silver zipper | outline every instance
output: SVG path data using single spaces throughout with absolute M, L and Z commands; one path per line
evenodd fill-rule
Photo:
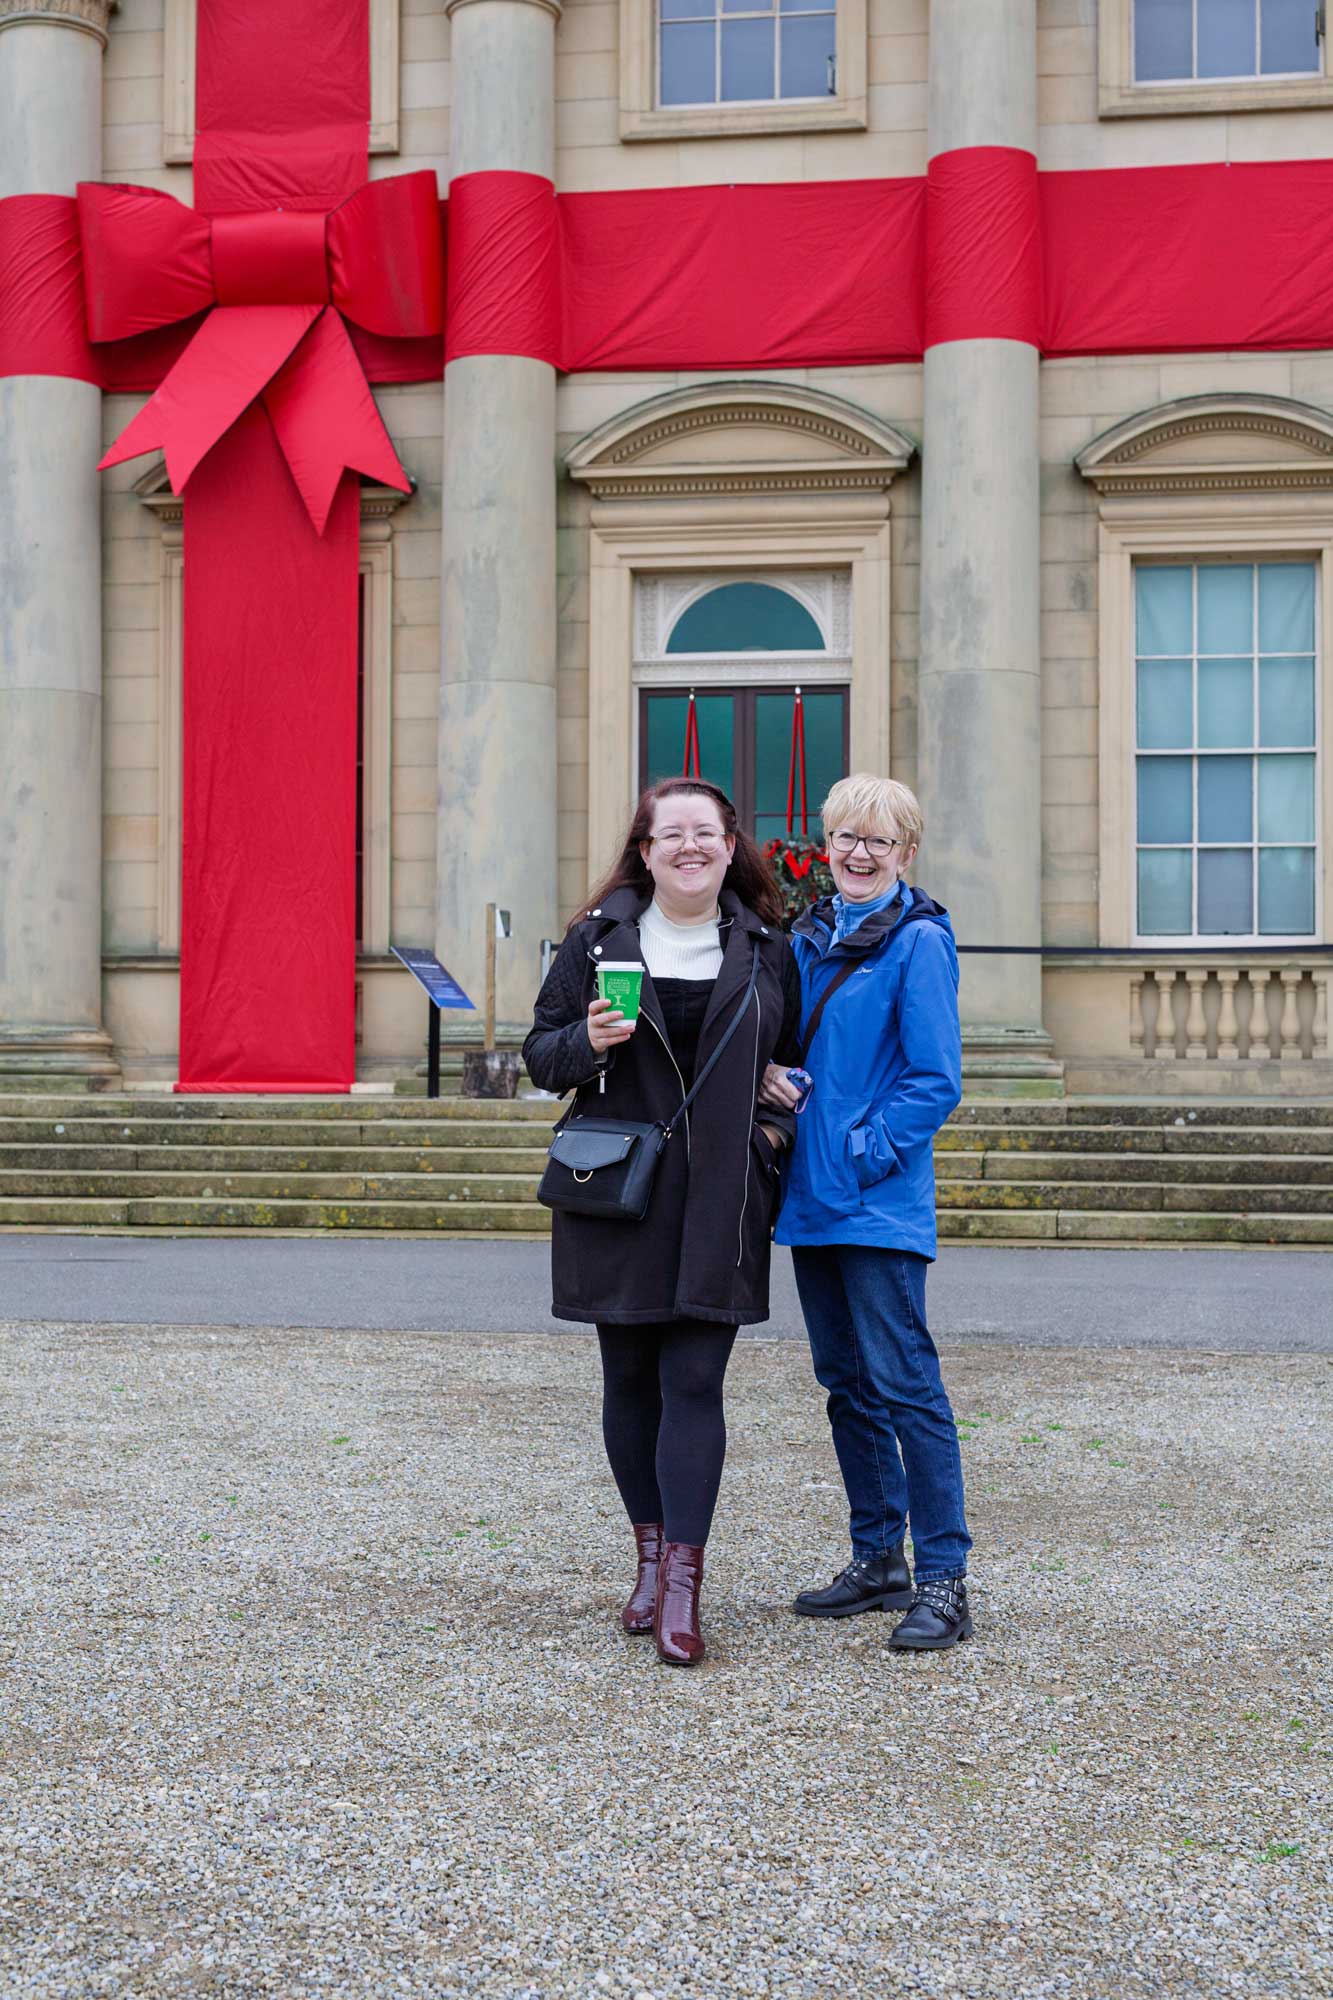
M 735 1267 L 740 1269 L 743 1253 L 743 1227 L 748 1205 L 749 1183 L 753 1169 L 753 1150 L 752 1139 L 747 1139 L 747 1171 L 745 1181 L 745 1191 L 738 1229 L 738 1254 Z M 754 995 L 756 1009 L 756 1021 L 752 1083 L 752 1105 L 756 1105 L 758 1056 L 762 1010 L 757 986 Z
M 661 1041 L 676 1074 L 681 1089 L 682 1099 L 686 1097 L 687 1093 L 681 1073 L 668 1040 L 653 1018 L 641 1009 L 641 1018 L 647 1018 Z M 687 1163 L 690 1156 L 690 1115 L 687 1109 L 684 1114 L 687 1152 Z M 668 1126 L 668 1132 L 674 1124 L 674 1118 Z

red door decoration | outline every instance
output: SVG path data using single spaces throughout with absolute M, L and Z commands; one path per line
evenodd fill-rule
M 105 461 L 160 447 L 186 509 L 181 1089 L 346 1089 L 353 1075 L 357 475 L 407 486 L 368 383 L 440 379 L 445 352 L 529 354 L 568 369 L 818 368 L 918 358 L 933 341 L 992 335 L 1032 341 L 1047 355 L 1333 348 L 1333 160 L 1042 173 L 1016 148 L 967 148 L 936 157 L 921 178 L 556 195 L 539 175 L 470 174 L 451 190 L 447 342 L 437 187 L 428 173 L 368 182 L 368 0 L 198 0 L 195 211 L 151 190 L 92 185 L 71 198 L 30 194 L 0 201 L 0 375 L 66 375 L 118 391 L 156 390 Z M 797 706 L 787 818 L 792 846 L 804 724 Z M 685 768 L 699 770 L 698 718 L 691 700 Z
M 688 696 L 684 752 L 683 776 L 699 779 L 701 775 L 698 721 L 695 692 L 692 688 Z
M 808 839 L 808 809 L 804 715 L 801 689 L 798 685 L 794 691 L 791 751 L 786 816 L 786 832 L 789 841 L 793 836 L 795 801 L 799 771 L 801 838 Z

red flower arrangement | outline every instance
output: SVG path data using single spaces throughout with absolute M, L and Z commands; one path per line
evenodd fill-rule
M 787 928 L 809 905 L 834 892 L 826 848 L 815 840 L 797 838 L 789 835 L 774 837 L 764 844 L 763 853 L 773 872 L 784 902 Z

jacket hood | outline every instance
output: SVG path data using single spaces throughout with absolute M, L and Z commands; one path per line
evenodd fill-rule
M 922 890 L 909 885 L 907 904 L 899 899 L 884 909 L 865 918 L 836 948 L 851 954 L 865 953 L 874 949 L 892 932 L 905 930 L 915 922 L 928 922 L 942 928 L 952 940 L 953 932 L 948 911 Z M 805 911 L 793 926 L 793 933 L 819 943 L 821 931 L 832 939 L 835 931 L 834 899 L 826 896 Z

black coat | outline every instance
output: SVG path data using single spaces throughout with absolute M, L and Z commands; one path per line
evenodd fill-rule
M 723 959 L 700 1033 L 695 1072 L 700 1075 L 746 993 L 756 943 L 760 954 L 758 984 L 746 1016 L 662 1155 L 647 1214 L 640 1222 L 584 1217 L 557 1210 L 553 1217 L 553 1313 L 560 1318 L 624 1325 L 690 1318 L 737 1326 L 767 1319 L 771 1230 L 780 1190 L 773 1150 L 756 1125 L 756 1094 L 767 1062 L 796 1063 L 800 1016 L 799 981 L 788 940 L 724 890 L 721 898 Z M 600 1069 L 585 1030 L 588 1007 L 596 992 L 597 961 L 643 961 L 637 922 L 647 900 L 629 888 L 617 890 L 569 931 L 538 997 L 533 1028 L 523 1047 L 528 1071 L 537 1086 L 560 1092 L 579 1090 L 573 1114 L 669 1122 L 684 1095 L 657 994 L 645 969 L 639 1024 L 633 1039 L 612 1049 Z M 793 1119 L 764 1107 L 762 1121 L 793 1135 Z

